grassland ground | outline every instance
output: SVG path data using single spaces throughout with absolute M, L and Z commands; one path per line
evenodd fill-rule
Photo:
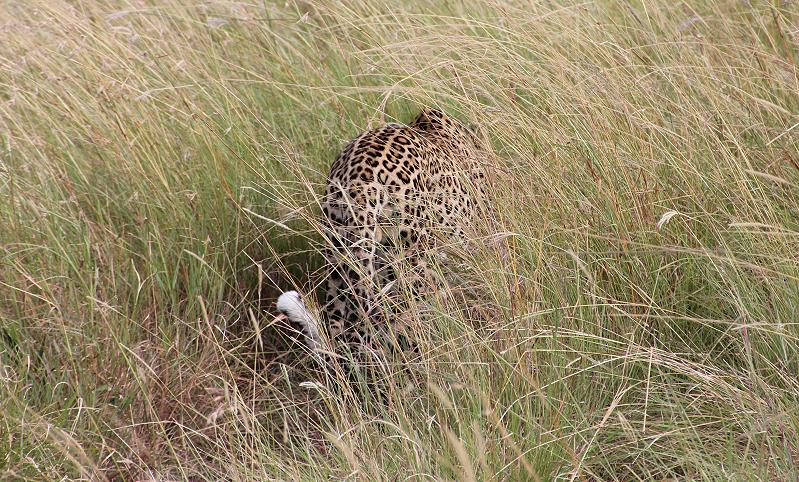
M 797 480 L 799 470 L 799 3 L 779 0 L 596 1 L 538 0 L 238 2 L 10 0 L 0 3 L 0 480 L 116 479 L 121 480 Z M 498 159 L 489 200 L 499 211 L 493 247 L 456 253 L 452 286 L 407 308 L 418 323 L 422 356 L 411 365 L 424 379 L 408 392 L 402 374 L 386 373 L 387 400 L 366 404 L 347 385 L 333 391 L 313 382 L 318 375 L 300 348 L 285 340 L 285 328 L 270 324 L 275 293 L 292 286 L 312 295 L 319 280 L 318 200 L 330 162 L 346 141 L 369 126 L 408 120 L 423 105 L 435 105 L 476 126 Z

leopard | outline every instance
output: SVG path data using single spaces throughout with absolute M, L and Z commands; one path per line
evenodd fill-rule
M 387 339 L 404 350 L 418 354 L 406 317 L 393 315 L 385 306 L 391 306 L 401 292 L 422 296 L 430 287 L 432 257 L 438 247 L 468 238 L 474 221 L 484 215 L 486 191 L 485 178 L 486 152 L 481 141 L 470 127 L 440 109 L 427 107 L 422 109 L 410 124 L 390 123 L 364 132 L 348 143 L 331 164 L 321 205 L 326 279 L 325 300 L 321 310 L 325 319 L 326 330 L 333 345 L 343 345 L 360 364 L 380 353 Z M 278 300 L 278 310 L 286 317 L 300 325 L 311 349 L 319 349 L 323 346 L 322 326 L 306 307 L 297 291 L 287 291 Z

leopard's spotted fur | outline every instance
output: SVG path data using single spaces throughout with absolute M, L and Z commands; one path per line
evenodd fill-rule
M 396 326 L 386 327 L 387 318 L 381 310 L 380 297 L 389 297 L 401 285 L 416 291 L 421 290 L 428 278 L 426 254 L 440 239 L 450 240 L 462 238 L 478 210 L 483 192 L 483 161 L 476 137 L 460 122 L 439 110 L 425 108 L 409 125 L 389 124 L 362 134 L 348 144 L 332 164 L 322 207 L 329 238 L 326 260 L 328 268 L 326 302 L 324 306 L 329 333 L 333 339 L 343 341 L 356 351 L 373 348 L 375 328 L 382 332 L 394 330 Z M 412 268 L 398 275 L 397 264 L 400 260 Z

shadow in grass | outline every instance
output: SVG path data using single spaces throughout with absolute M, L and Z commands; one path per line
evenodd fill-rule
M 258 369 L 266 367 L 276 362 L 291 367 L 302 366 L 307 358 L 304 346 L 299 339 L 300 325 L 287 321 L 273 322 L 278 313 L 276 309 L 276 300 L 283 292 L 295 289 L 321 300 L 324 295 L 324 258 L 317 248 L 315 238 L 304 234 L 288 234 L 266 242 L 260 254 L 251 256 L 258 264 L 248 271 L 245 279 L 241 280 L 243 291 L 250 294 L 245 303 L 246 308 L 250 308 L 259 318 L 260 335 L 256 334 L 252 344 L 261 347 L 249 356 L 251 368 Z M 237 330 L 236 335 L 245 337 L 252 334 L 253 327 L 250 323 Z

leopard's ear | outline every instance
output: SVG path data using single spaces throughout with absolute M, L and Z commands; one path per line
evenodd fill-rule
M 439 128 L 445 124 L 448 118 L 448 117 L 441 109 L 427 107 L 423 108 L 411 124 L 413 126 L 423 130 L 428 130 L 431 128 Z
M 449 116 L 442 110 L 438 108 L 432 107 L 424 107 L 418 116 L 422 117 L 423 116 L 429 119 L 437 119 L 441 120 Z

